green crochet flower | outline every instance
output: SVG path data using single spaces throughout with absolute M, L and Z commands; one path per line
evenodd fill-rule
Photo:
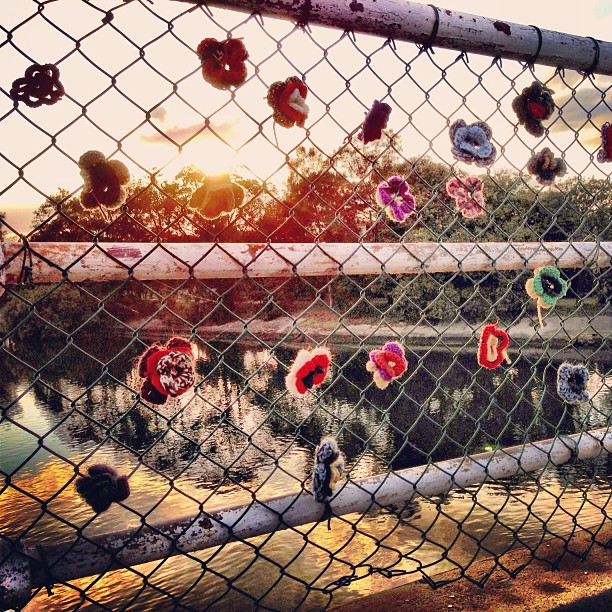
M 568 287 L 568 283 L 561 278 L 561 273 L 559 269 L 553 266 L 545 266 L 538 271 L 533 280 L 533 288 L 538 297 L 549 307 L 554 307 L 558 299 L 562 298 L 566 295 Z

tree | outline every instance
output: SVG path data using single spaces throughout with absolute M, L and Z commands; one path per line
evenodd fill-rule
M 173 180 L 157 183 L 155 179 L 134 181 L 130 184 L 126 204 L 118 210 L 86 209 L 81 206 L 79 200 L 62 187 L 35 211 L 33 223 L 34 234 L 31 239 L 39 241 L 90 241 L 95 238 L 101 241 L 136 242 L 194 242 L 218 240 L 229 241 L 264 240 L 265 236 L 257 227 L 257 221 L 265 215 L 266 198 L 271 199 L 265 188 L 259 182 L 234 175 L 230 178 L 245 190 L 245 204 L 238 210 L 214 220 L 206 219 L 198 211 L 188 207 L 192 194 L 201 184 L 204 174 L 192 165 L 181 170 Z

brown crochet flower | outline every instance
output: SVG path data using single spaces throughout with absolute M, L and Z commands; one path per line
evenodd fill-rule
M 207 219 L 213 220 L 224 214 L 229 213 L 236 208 L 240 207 L 244 198 L 244 192 L 240 186 L 231 182 L 229 175 L 225 175 L 209 176 L 205 177 L 202 186 L 197 189 L 193 194 L 189 204 L 193 208 L 199 211 L 201 215 Z
M 103 153 L 91 149 L 80 157 L 78 164 L 84 183 L 80 198 L 81 203 L 84 208 L 91 209 L 101 205 L 110 209 L 117 208 L 126 202 L 127 188 L 130 178 L 129 170 L 123 163 L 117 160 L 107 160 Z
M 544 133 L 545 129 L 542 124 L 542 121 L 550 118 L 553 113 L 555 108 L 555 104 L 551 95 L 554 91 L 546 87 L 538 81 L 534 81 L 529 87 L 523 89 L 521 93 L 512 101 L 512 107 L 517 115 L 520 124 L 525 126 L 528 133 L 537 137 L 541 137 Z
M 49 105 L 55 104 L 65 93 L 63 86 L 59 79 L 59 69 L 53 64 L 46 64 L 42 65 L 34 64 L 26 69 L 25 76 L 17 79 L 12 83 L 12 87 L 10 91 L 10 97 L 17 102 L 22 102 L 28 106 L 34 108 L 39 107 L 44 104 Z
M 528 162 L 527 167 L 528 172 L 535 176 L 537 182 L 545 186 L 552 185 L 557 177 L 563 177 L 567 170 L 567 165 L 563 159 L 554 157 L 554 154 L 547 146 L 539 152 L 533 155 Z
M 108 510 L 113 502 L 120 502 L 126 500 L 130 494 L 130 489 L 127 477 L 123 476 L 119 476 L 115 469 L 105 464 L 95 464 L 87 468 L 87 476 L 83 476 L 76 479 L 75 486 L 78 493 L 92 508 L 97 514 Z

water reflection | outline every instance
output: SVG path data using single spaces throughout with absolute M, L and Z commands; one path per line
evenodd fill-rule
M 79 528 L 89 536 L 140 523 L 143 514 L 148 522 L 196 513 L 201 502 L 209 511 L 250 500 L 308 487 L 313 451 L 323 434 L 337 436 L 353 478 L 494 448 L 610 425 L 612 410 L 610 362 L 599 356 L 589 362 L 591 403 L 582 407 L 565 405 L 555 393 L 557 364 L 521 355 L 508 371 L 479 371 L 472 354 L 409 351 L 410 375 L 382 392 L 374 387 L 364 367 L 368 351 L 335 350 L 331 381 L 314 394 L 298 399 L 284 393 L 284 379 L 295 352 L 199 343 L 198 384 L 194 390 L 162 406 L 150 406 L 138 400 L 137 357 L 143 346 L 121 337 L 97 349 L 95 359 L 73 345 L 56 357 L 54 352 L 0 357 L 0 387 L 2 452 L 0 466 L 12 484 L 3 492 L 0 517 L 3 533 L 34 545 L 73 537 Z M 258 601 L 270 607 L 320 609 L 329 597 L 315 590 L 344 577 L 368 576 L 368 567 L 391 567 L 419 576 L 419 572 L 436 573 L 517 546 L 517 529 L 523 544 L 537 546 L 545 532 L 567 534 L 571 515 L 580 527 L 596 529 L 610 510 L 610 456 L 594 461 L 582 461 L 534 475 L 526 475 L 388 509 L 333 520 L 333 530 L 310 526 L 212 550 L 106 575 L 87 589 L 87 597 L 117 610 L 143 589 L 142 574 L 148 575 L 145 590 L 129 609 L 252 609 Z M 117 506 L 92 520 L 92 513 L 74 492 L 75 473 L 81 464 L 108 462 L 130 476 L 132 494 L 124 507 Z M 63 611 L 80 603 L 79 591 L 59 586 L 51 599 L 41 593 L 32 605 Z M 390 586 L 388 579 L 373 575 L 340 588 L 334 601 Z M 20 360 L 41 371 L 36 377 Z M 82 589 L 92 581 L 86 579 L 75 582 Z M 97 609 L 85 601 L 79 609 Z

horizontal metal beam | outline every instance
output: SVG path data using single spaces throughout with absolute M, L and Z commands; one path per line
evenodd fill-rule
M 423 44 L 432 43 L 437 47 L 527 62 L 536 60 L 538 64 L 606 75 L 612 75 L 612 43 L 553 31 L 528 25 L 517 24 L 441 8 L 436 10 L 432 6 L 404 0 L 174 0 L 181 2 L 226 8 L 283 18 L 298 22 L 314 24 Z M 436 20 L 439 25 L 435 32 Z
M 440 243 L 430 242 L 408 243 L 278 243 L 274 244 L 258 243 L 76 243 L 34 242 L 28 245 L 32 255 L 32 283 L 56 283 L 67 277 L 74 282 L 91 281 L 120 281 L 130 277 L 144 281 L 159 280 L 182 280 L 192 276 L 202 279 L 239 278 L 245 275 L 253 277 L 324 276 L 340 274 L 348 275 L 393 274 L 409 274 L 464 271 L 517 270 L 552 265 L 562 268 L 582 268 L 588 263 L 602 267 L 611 266 L 612 242 L 578 242 Z M 5 263 L 2 271 L 5 285 L 17 284 L 23 277 L 22 269 L 26 247 L 20 243 L 4 243 Z
M 212 509 L 194 516 L 90 538 L 78 537 L 73 541 L 30 548 L 12 556 L 22 562 L 19 567 L 23 570 L 23 560 L 28 558 L 30 573 L 29 584 L 33 589 L 52 582 L 63 582 L 108 571 L 221 545 L 233 540 L 242 540 L 284 529 L 313 523 L 322 520 L 324 508 L 309 492 L 297 492 L 263 500 L 256 500 L 234 507 L 216 511 Z M 604 428 L 453 459 L 346 482 L 340 486 L 330 504 L 334 515 L 339 516 L 351 513 L 364 513 L 374 508 L 406 503 L 417 496 L 430 497 L 490 480 L 497 480 L 568 463 L 572 458 L 585 459 L 596 458 L 605 452 L 612 453 L 612 430 Z M 13 582 L 23 586 L 24 580 L 18 580 L 13 571 Z

